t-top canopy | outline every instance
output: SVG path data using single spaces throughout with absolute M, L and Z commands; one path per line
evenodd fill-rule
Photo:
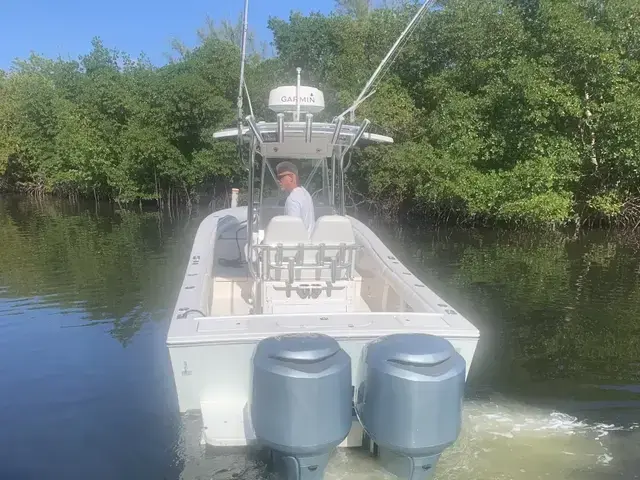
M 253 114 L 245 118 L 248 125 L 227 129 L 214 133 L 213 137 L 217 139 L 238 138 L 240 127 L 242 131 L 240 136 L 245 142 L 253 139 L 257 140 L 256 151 L 264 157 L 324 159 L 331 157 L 335 154 L 343 155 L 358 143 L 393 143 L 393 138 L 367 132 L 370 122 L 365 119 L 361 126 L 344 124 L 343 114 L 336 118 L 334 122 L 314 122 L 313 114 L 322 111 L 324 107 L 324 97 L 322 92 L 316 88 L 300 85 L 300 69 L 298 68 L 298 80 L 296 86 L 281 86 L 270 91 L 269 107 L 277 113 L 277 122 L 257 122 Z M 293 121 L 285 122 L 285 113 L 292 113 Z M 300 121 L 302 112 L 305 116 L 304 121 Z
M 342 124 L 334 144 L 334 138 L 338 125 L 334 123 L 306 122 L 275 122 L 261 122 L 253 125 L 261 137 L 259 148 L 262 153 L 269 157 L 292 158 L 327 158 L 332 156 L 334 145 L 349 147 L 360 131 L 362 126 Z M 393 143 L 393 139 L 387 136 L 365 132 L 358 139 L 357 143 L 362 144 L 372 143 L 389 144 Z M 213 133 L 213 138 L 218 139 L 235 139 L 238 135 L 238 128 L 230 128 Z M 252 136 L 252 128 L 243 126 L 243 139 L 248 142 Z

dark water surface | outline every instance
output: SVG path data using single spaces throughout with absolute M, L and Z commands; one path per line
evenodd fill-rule
M 75 206 L 62 202 L 0 198 L 0 479 L 194 479 L 260 478 L 260 473 L 243 457 L 216 458 L 189 446 L 184 427 L 189 422 L 179 417 L 165 341 L 168 322 L 198 222 L 208 211 L 175 218 L 149 213 L 115 212 L 107 206 Z M 444 455 L 436 477 L 458 479 L 640 479 L 640 250 L 630 237 L 597 231 L 572 239 L 560 234 L 510 233 L 492 231 L 426 230 L 381 227 L 375 229 L 409 267 L 478 326 L 482 336 L 469 379 L 464 428 L 458 444 Z M 328 479 L 390 478 L 368 459 L 339 451 L 326 475 Z

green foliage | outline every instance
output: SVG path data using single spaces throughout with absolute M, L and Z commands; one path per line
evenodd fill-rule
M 376 93 L 358 108 L 358 116 L 370 118 L 374 130 L 394 137 L 395 145 L 358 151 L 349 177 L 350 189 L 391 214 L 406 210 L 439 219 L 558 225 L 591 221 L 638 223 L 640 207 L 640 4 L 633 0 L 447 0 L 428 13 L 374 89 Z M 161 203 L 173 195 L 190 202 L 204 185 L 242 180 L 242 170 L 234 158 L 234 146 L 211 142 L 211 131 L 234 123 L 241 23 L 207 21 L 199 33 L 201 44 L 192 50 L 176 42 L 180 58 L 156 69 L 143 57 L 135 61 L 94 41 L 92 53 L 74 62 L 33 57 L 17 63 L 12 71 L 0 77 L 0 173 L 5 184 L 37 191 L 106 196 L 121 202 L 155 198 Z M 318 119 L 330 119 L 349 106 L 418 7 L 413 1 L 340 0 L 331 15 L 292 13 L 288 20 L 269 18 L 276 56 L 264 59 L 250 34 L 247 82 L 257 116 L 269 116 L 265 101 L 272 86 L 294 81 L 295 67 L 303 68 L 304 82 L 324 90 L 327 107 Z
M 351 184 L 373 203 L 392 213 L 405 209 L 439 218 L 559 225 L 584 219 L 618 221 L 625 219 L 639 196 L 639 138 L 640 38 L 637 26 L 640 10 L 636 1 L 622 0 L 607 2 L 568 0 L 513 1 L 501 0 L 450 0 L 429 13 L 377 89 L 377 93 L 358 111 L 395 138 L 397 145 L 363 151 L 358 166 L 351 171 Z M 416 8 L 411 5 L 357 13 L 366 2 L 340 2 L 346 15 L 292 15 L 289 22 L 271 20 L 280 59 L 288 66 L 303 65 L 309 76 L 331 93 L 334 110 L 347 106 Z M 308 46 L 309 35 L 319 40 Z
M 35 56 L 16 63 L 12 71 L 3 75 L 0 85 L 0 171 L 7 185 L 38 193 L 56 193 L 74 196 L 108 197 L 120 203 L 154 198 L 159 204 L 178 199 L 190 202 L 199 187 L 232 180 L 241 170 L 234 160 L 233 148 L 212 143 L 211 131 L 226 125 L 233 119 L 233 95 L 237 86 L 238 48 L 229 42 L 211 39 L 179 62 L 156 70 L 142 57 L 136 61 L 108 49 L 96 38 L 92 51 L 77 62 L 54 61 Z

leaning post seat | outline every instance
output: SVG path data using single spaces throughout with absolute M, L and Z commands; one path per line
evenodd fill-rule
M 262 244 L 256 246 L 260 254 L 260 303 L 262 313 L 330 311 L 337 312 L 346 312 L 354 310 L 358 287 L 354 279 L 356 242 L 350 221 L 345 217 L 334 215 L 321 216 L 317 221 L 310 239 L 301 218 L 282 216 L 273 217 L 267 226 Z
M 263 263 L 262 274 L 264 279 L 281 280 L 281 275 L 282 269 L 278 268 L 271 268 L 275 265 L 284 265 L 288 266 L 290 271 L 289 280 L 291 283 L 295 279 L 293 267 L 304 263 L 305 253 L 305 245 L 309 245 L 309 236 L 306 228 L 301 218 L 292 216 L 282 215 L 277 215 L 272 218 L 267 225 L 262 243 L 263 247 Z
M 307 231 L 301 218 L 292 216 L 282 215 L 275 215 L 269 222 L 265 230 L 263 244 L 270 245 L 276 245 L 280 243 L 284 245 L 294 245 L 300 243 L 309 243 L 309 237 Z
M 348 280 L 352 278 L 355 270 L 355 251 L 356 243 L 352 225 L 348 218 L 340 215 L 326 215 L 321 217 L 317 220 L 310 240 L 312 245 L 318 249 L 318 259 L 321 264 L 331 266 L 330 277 L 333 282 L 340 280 Z M 322 279 L 327 279 L 326 271 L 322 273 Z

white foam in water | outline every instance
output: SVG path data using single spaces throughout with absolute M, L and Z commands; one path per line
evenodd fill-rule
M 462 432 L 455 445 L 446 450 L 437 466 L 436 479 L 459 480 L 491 480 L 506 479 L 529 480 L 538 479 L 569 480 L 582 479 L 588 471 L 589 479 L 607 478 L 616 471 L 614 454 L 609 444 L 611 431 L 631 431 L 639 428 L 638 423 L 625 426 L 605 424 L 589 424 L 564 413 L 502 400 L 498 402 L 466 402 L 465 406 Z M 329 480 L 365 479 L 384 480 L 397 478 L 382 470 L 374 461 L 363 454 L 347 451 L 335 456 L 325 477 Z M 632 440 L 640 449 L 640 436 L 636 435 Z
M 631 455 L 640 450 L 640 424 L 634 423 L 629 425 L 589 424 L 565 413 L 537 408 L 514 402 L 501 400 L 497 402 L 466 402 L 461 435 L 453 447 L 446 450 L 436 468 L 436 479 L 457 480 L 519 480 L 550 479 L 554 480 L 607 479 L 621 472 L 622 459 L 615 459 L 623 444 Z M 357 449 L 337 449 L 325 474 L 325 480 L 392 480 L 397 478 L 387 472 L 364 451 Z M 252 465 L 243 458 L 196 459 L 199 468 L 186 468 L 181 479 L 231 479 L 256 480 L 264 478 L 264 469 Z M 617 431 L 631 432 L 616 444 L 611 433 Z

